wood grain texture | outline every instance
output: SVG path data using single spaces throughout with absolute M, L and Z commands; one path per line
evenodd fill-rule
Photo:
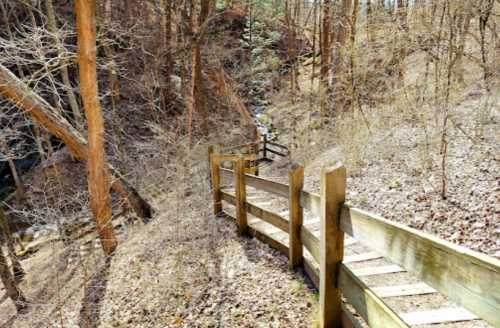
M 248 202 L 247 201 L 245 205 L 247 212 L 260 219 L 276 227 L 285 232 L 288 232 L 288 220 L 274 213 L 257 206 Z M 236 203 L 235 196 L 226 191 L 221 191 L 221 199 L 233 205 L 237 204 Z
M 243 155 L 240 155 L 238 159 L 235 164 L 234 176 L 235 180 L 235 189 L 236 211 L 236 215 L 238 226 L 238 231 L 240 235 L 246 234 L 247 230 L 247 216 L 245 204 L 246 204 L 246 191 L 244 167 L 245 163 Z
M 88 186 L 90 194 L 90 203 L 103 249 L 106 254 L 111 254 L 117 247 L 117 241 L 111 221 L 112 214 L 110 190 L 111 186 L 110 176 L 106 160 L 104 136 L 104 121 L 100 104 L 97 85 L 96 54 L 96 31 L 95 2 L 91 0 L 76 0 L 75 9 L 77 20 L 78 54 L 80 85 L 82 99 L 88 124 L 88 158 L 87 162 L 88 172 Z
M 210 159 L 211 167 L 212 193 L 213 195 L 213 209 L 214 215 L 218 215 L 222 211 L 221 194 L 221 173 L 222 169 L 220 167 L 219 155 L 215 154 L 211 154 L 211 161 Z
M 246 175 L 246 184 L 259 190 L 265 191 L 281 197 L 287 199 L 288 199 L 289 195 L 289 186 L 281 183 L 276 182 L 260 177 L 250 175 Z
M 301 229 L 303 222 L 303 210 L 300 204 L 300 197 L 304 182 L 304 166 L 296 165 L 290 170 L 288 175 L 289 179 L 289 262 L 291 269 L 302 265 L 303 257 L 303 247 L 301 239 Z
M 319 263 L 320 259 L 320 242 L 319 238 L 314 235 L 307 227 L 303 226 L 302 226 L 300 231 L 301 235 L 301 239 L 304 246 L 311 254 L 315 260 Z
M 420 279 L 494 326 L 500 327 L 500 261 L 498 260 L 442 240 L 422 232 L 388 220 L 361 210 L 344 206 L 341 217 L 341 227 L 343 231 L 407 270 L 417 275 Z
M 342 206 L 345 200 L 346 188 L 346 170 L 344 166 L 339 165 L 331 169 L 322 172 L 321 181 L 321 220 L 320 243 L 320 327 L 330 328 L 341 327 L 341 306 L 342 302 L 341 297 L 341 293 L 338 282 L 338 273 L 337 268 L 342 261 L 344 253 L 344 235 L 340 228 L 340 215 Z
M 438 292 L 433 288 L 424 283 L 416 283 L 414 284 L 408 284 L 391 286 L 387 286 L 373 287 L 372 289 L 378 296 L 383 298 L 403 296 L 416 295 L 420 295 L 436 293 Z
M 344 257 L 343 263 L 351 263 L 367 261 L 381 258 L 382 256 L 379 254 L 375 252 L 369 252 L 365 253 L 347 256 Z M 344 245 L 345 247 L 345 242 Z
M 321 215 L 321 202 L 320 195 L 314 193 L 303 191 L 302 191 L 300 200 L 301 206 L 311 212 L 314 216 L 319 218 Z
M 418 311 L 406 313 L 401 314 L 401 317 L 407 324 L 412 326 L 417 325 L 425 325 L 456 322 L 465 321 L 469 321 L 478 319 L 478 317 L 466 310 L 461 308 L 442 308 L 442 309 L 423 311 Z
M 395 313 L 362 281 L 348 268 L 344 264 L 340 264 L 339 269 L 339 285 L 343 295 L 349 303 L 353 305 L 356 310 L 365 320 L 371 328 L 393 328 L 408 327 L 400 317 Z

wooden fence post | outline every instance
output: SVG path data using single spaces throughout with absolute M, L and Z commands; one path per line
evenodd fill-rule
M 322 172 L 321 181 L 321 219 L 320 242 L 320 328 L 334 328 L 341 327 L 341 294 L 338 285 L 338 266 L 342 262 L 344 250 L 344 234 L 340 228 L 340 215 L 342 206 L 345 201 L 346 189 L 346 169 L 340 164 L 332 168 Z
M 212 187 L 212 155 L 214 152 L 214 147 L 213 145 L 209 145 L 208 148 L 208 164 L 210 173 L 209 174 L 209 186 Z
M 212 153 L 210 162 L 211 164 L 212 189 L 214 202 L 213 207 L 214 211 L 214 215 L 218 215 L 222 211 L 222 207 L 220 189 L 220 159 L 218 154 Z
M 299 165 L 295 164 L 289 172 L 288 177 L 289 175 L 289 264 L 292 269 L 302 265 L 303 261 L 303 247 L 300 235 L 300 231 L 303 223 L 303 209 L 300 204 L 300 198 L 303 187 L 304 179 L 304 167 Z
M 240 235 L 244 235 L 247 230 L 246 199 L 245 172 L 245 161 L 243 155 L 239 155 L 238 159 L 235 163 L 234 167 L 235 183 L 236 212 L 236 216 L 238 225 L 238 230 Z
M 255 175 L 258 176 L 259 174 L 259 143 L 254 143 L 252 147 L 252 153 L 255 154 L 255 161 L 254 159 L 253 164 L 255 167 Z
M 263 137 L 263 159 L 266 159 L 267 157 L 267 137 L 265 134 Z

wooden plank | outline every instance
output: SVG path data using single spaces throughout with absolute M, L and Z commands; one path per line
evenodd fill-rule
M 245 184 L 244 163 L 244 159 L 241 154 L 235 164 L 234 176 L 235 178 L 235 189 L 236 211 L 236 215 L 238 226 L 238 231 L 240 235 L 244 235 L 247 231 L 247 216 L 245 204 L 246 204 L 246 188 Z
M 382 328 L 405 327 L 409 326 L 394 312 L 362 281 L 348 268 L 343 264 L 339 264 L 339 286 L 345 298 L 365 320 L 371 328 Z
M 426 294 L 439 293 L 435 289 L 431 287 L 424 283 L 417 283 L 413 284 L 408 284 L 392 286 L 387 286 L 373 287 L 372 289 L 378 296 L 383 298 L 404 296 L 417 295 L 422 295 Z
M 220 150 L 221 153 L 225 153 L 236 150 L 243 148 L 245 148 L 249 146 L 253 146 L 261 143 L 263 142 L 253 142 L 249 143 L 241 144 L 229 147 L 224 148 Z
M 234 176 L 234 171 L 232 170 L 220 167 L 220 175 L 221 177 L 226 179 L 230 179 L 232 180 Z
M 290 266 L 292 269 L 302 265 L 303 261 L 303 247 L 301 239 L 301 229 L 303 222 L 303 210 L 300 204 L 300 196 L 304 182 L 304 167 L 296 164 L 289 172 L 289 214 L 290 218 L 289 223 L 289 258 Z
M 285 146 L 274 142 L 268 141 L 267 144 L 280 148 L 286 151 L 290 150 L 288 148 L 288 147 Z
M 361 328 L 365 327 L 358 318 L 351 313 L 343 302 L 341 306 L 342 312 L 342 327 L 344 328 L 350 327 L 357 328 Z M 306 257 L 304 260 L 304 270 L 306 274 L 316 288 L 319 289 L 319 268 L 317 264 L 312 262 L 311 260 Z
M 342 328 L 364 328 L 364 326 L 358 318 L 352 313 L 349 310 L 345 304 L 346 303 L 342 303 L 342 319 L 341 317 L 342 323 Z
M 306 258 L 304 261 L 304 270 L 306 274 L 310 279 L 313 284 L 316 288 L 317 289 L 319 289 L 319 269 L 318 264 L 315 263 Z
M 405 270 L 399 266 L 397 265 L 385 265 L 387 266 L 370 267 L 366 268 L 362 268 L 352 269 L 353 272 L 359 277 L 365 276 L 369 276 L 385 274 L 396 273 L 405 272 Z
M 253 204 L 246 202 L 245 206 L 247 212 L 278 228 L 284 232 L 288 232 L 288 221 L 280 216 L 272 212 L 268 211 Z M 233 205 L 237 204 L 236 203 L 235 196 L 230 194 L 226 191 L 221 191 L 221 196 L 223 200 Z
M 409 325 L 426 325 L 431 324 L 450 323 L 455 322 L 476 320 L 479 318 L 470 312 L 462 308 L 442 308 L 442 309 L 423 311 L 419 311 L 401 314 L 401 318 Z
M 246 175 L 246 184 L 259 190 L 265 191 L 284 198 L 288 200 L 289 194 L 289 189 L 288 185 L 283 184 L 252 175 Z
M 383 257 L 379 254 L 375 252 L 368 252 L 366 253 L 353 255 L 349 256 L 345 256 L 343 260 L 343 263 L 351 263 L 367 261 L 381 258 Z
M 208 157 L 208 165 L 210 173 L 209 174 L 209 184 L 211 188 L 212 186 L 212 155 L 214 152 L 214 147 L 213 145 L 209 145 L 207 149 Z
M 343 231 L 407 270 L 415 274 L 422 280 L 451 299 L 485 320 L 494 326 L 500 326 L 500 271 L 500 261 L 493 258 L 470 250 L 439 239 L 430 235 L 357 209 L 344 206 L 341 217 L 341 226 Z
M 222 211 L 221 194 L 221 190 L 220 186 L 221 182 L 221 177 L 220 172 L 221 174 L 220 164 L 218 155 L 211 153 L 211 176 L 212 182 L 213 204 L 213 209 L 214 215 L 218 215 Z
M 319 263 L 320 259 L 320 243 L 319 238 L 318 238 L 304 226 L 302 226 L 300 231 L 301 237 L 302 242 L 305 248 L 310 252 L 314 259 L 315 260 Z
M 345 236 L 344 243 L 344 247 L 346 247 L 354 244 L 357 243 L 357 240 L 356 240 L 352 238 L 346 238 Z
M 258 239 L 284 254 L 288 254 L 288 246 L 281 241 L 268 235 L 257 226 L 253 225 L 252 226 L 248 226 L 248 231 L 250 235 Z M 235 221 L 236 221 L 236 218 L 232 215 L 230 214 L 226 211 L 224 211 L 224 216 Z
M 320 328 L 333 327 L 341 327 L 341 305 L 342 303 L 340 289 L 338 283 L 338 272 L 336 268 L 341 264 L 343 258 L 344 248 L 344 234 L 340 227 L 340 216 L 342 206 L 345 200 L 346 188 L 346 168 L 340 165 L 323 171 L 321 177 L 321 206 L 322 210 L 321 217 L 320 244 Z
M 285 154 L 275 150 L 266 147 L 266 150 L 271 153 L 272 153 L 281 157 L 287 157 L 288 155 L 289 154 Z
M 315 216 L 319 218 L 321 215 L 321 200 L 319 195 L 314 193 L 303 191 L 302 190 L 301 196 L 300 203 L 301 201 L 301 206 L 309 211 Z
M 236 162 L 239 158 L 240 155 L 218 155 L 220 163 L 221 162 Z

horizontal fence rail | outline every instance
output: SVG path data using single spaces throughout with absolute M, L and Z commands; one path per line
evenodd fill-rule
M 241 231 L 245 231 L 284 253 L 289 255 L 291 268 L 300 264 L 320 292 L 320 327 L 327 327 L 340 325 L 358 327 L 355 316 L 350 313 L 340 299 L 340 292 L 349 304 L 353 306 L 370 327 L 408 327 L 409 314 L 399 317 L 381 298 L 395 292 L 378 288 L 370 289 L 359 277 L 365 274 L 362 270 L 350 270 L 343 262 L 344 233 L 374 251 L 370 253 L 368 259 L 384 257 L 397 264 L 379 268 L 385 272 L 398 272 L 407 271 L 414 274 L 432 287 L 402 286 L 409 289 L 419 287 L 423 294 L 439 291 L 476 315 L 496 327 L 500 327 L 500 261 L 490 257 L 450 243 L 425 233 L 385 219 L 376 215 L 342 204 L 345 193 L 345 170 L 341 167 L 322 173 L 322 195 L 303 190 L 303 168 L 294 166 L 289 175 L 289 185 L 237 171 L 220 167 L 221 161 L 233 161 L 238 163 L 235 168 L 244 167 L 245 158 L 241 156 L 223 156 L 211 154 L 211 166 L 215 214 L 223 212 L 220 204 L 222 200 L 238 208 L 235 219 Z M 289 219 L 246 201 L 246 186 L 250 186 L 258 190 L 289 200 Z M 284 241 L 256 225 L 247 225 L 246 212 L 275 227 L 276 231 L 289 236 L 288 241 Z M 316 223 L 306 226 L 302 224 L 302 209 L 319 218 L 320 239 L 309 229 L 319 227 Z M 234 179 L 235 191 L 221 189 L 220 178 Z M 309 255 L 302 255 L 302 247 L 307 250 Z
M 407 270 L 415 274 L 421 279 L 456 302 L 495 326 L 500 326 L 500 261 L 495 259 L 439 239 L 422 232 L 385 219 L 361 210 L 344 206 L 342 210 L 340 225 L 343 231 L 381 254 Z

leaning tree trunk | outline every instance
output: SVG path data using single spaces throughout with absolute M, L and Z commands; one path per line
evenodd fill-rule
M 109 255 L 117 248 L 117 242 L 111 220 L 112 216 L 109 171 L 106 165 L 104 134 L 104 122 L 98 96 L 96 60 L 96 39 L 95 2 L 91 0 L 76 0 L 76 7 L 79 68 L 81 93 L 88 124 L 88 136 L 89 142 L 87 163 L 88 167 L 88 180 L 91 208 L 96 221 L 98 231 L 104 252 Z
M 79 132 L 63 117 L 52 108 L 45 100 L 35 93 L 24 83 L 5 67 L 0 64 L 0 92 L 4 97 L 12 102 L 25 112 L 31 115 L 38 123 L 64 142 L 73 156 L 80 160 L 87 160 L 88 156 L 88 147 L 87 142 Z M 145 221 L 152 217 L 152 210 L 150 206 L 127 181 L 123 178 L 119 172 L 110 165 L 108 165 L 115 179 L 112 181 L 112 188 L 123 195 L 129 202 L 139 217 L 143 218 Z
M 18 312 L 21 312 L 26 309 L 27 303 L 26 305 L 26 300 L 23 293 L 18 287 L 14 278 L 9 268 L 6 258 L 3 253 L 2 248 L 0 243 L 0 279 L 5 287 L 7 296 L 12 300 Z

